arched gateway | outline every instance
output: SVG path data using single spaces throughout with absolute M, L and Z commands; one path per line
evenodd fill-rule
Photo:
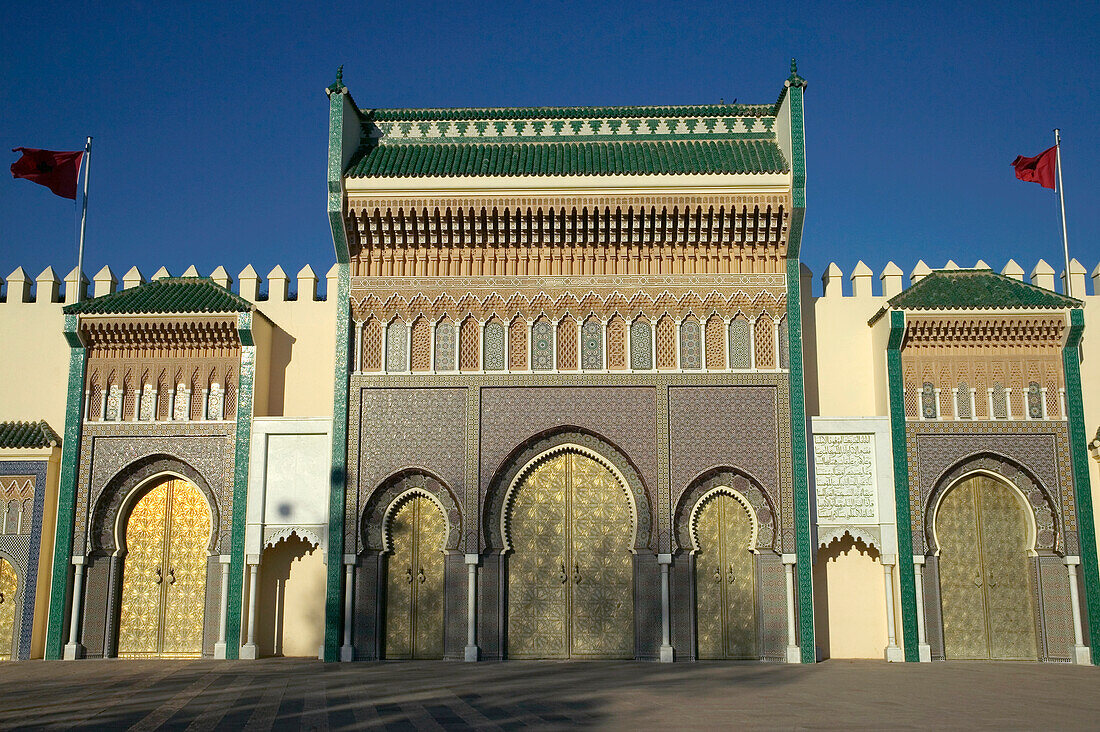
M 398 504 L 388 524 L 391 552 L 387 558 L 386 571 L 385 628 L 383 657 L 389 659 L 443 659 L 444 629 L 444 544 L 447 537 L 447 524 L 443 514 L 434 502 L 424 495 L 412 494 Z
M 753 560 L 754 533 L 751 509 L 731 491 L 719 489 L 703 499 L 695 517 L 693 536 L 698 546 L 695 562 L 696 598 L 696 618 L 698 633 L 698 658 L 703 659 L 758 659 L 755 602 L 755 564 Z
M 201 491 L 185 480 L 171 478 L 156 484 L 137 500 L 126 519 L 123 537 L 125 556 L 118 645 L 118 657 L 139 658 L 143 657 L 196 658 L 202 656 L 204 616 L 202 612 L 206 594 L 207 550 L 211 532 L 211 512 Z
M 943 613 L 945 655 L 947 659 L 1036 659 L 1038 655 L 1028 552 L 1033 543 L 1026 509 L 1017 493 L 1003 481 L 986 474 L 973 474 L 958 483 L 946 493 L 935 515 L 935 529 L 940 549 L 940 579 Z
M 607 466 L 579 450 L 569 449 L 536 459 L 522 474 L 506 504 L 504 534 L 512 548 L 507 560 L 508 588 L 507 656 L 514 658 L 629 658 L 634 656 L 633 577 L 634 509 L 620 481 Z

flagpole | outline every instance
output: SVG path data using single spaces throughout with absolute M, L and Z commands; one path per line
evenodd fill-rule
M 88 178 L 90 166 L 90 152 L 92 137 L 87 136 L 83 159 L 84 176 L 82 210 L 79 240 L 75 302 L 81 301 L 83 275 L 82 271 L 85 237 L 88 196 Z
M 1068 239 L 1066 221 L 1062 175 L 1062 171 L 1060 151 L 1060 131 L 1058 127 L 1054 129 L 1056 141 L 1056 156 L 1058 183 L 1058 191 L 1060 198 L 1064 252 L 1066 280 L 1065 285 L 1065 295 L 1072 297 L 1072 282 L 1070 266 L 1070 259 L 1068 249 Z

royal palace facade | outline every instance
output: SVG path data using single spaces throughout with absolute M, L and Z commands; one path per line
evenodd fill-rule
M 113 273 L 107 266 L 94 277 L 10 274 L 0 307 L 0 572 L 0 659 L 317 656 L 329 661 L 397 659 L 718 659 L 809 663 L 828 656 L 909 661 L 1004 659 L 1091 663 L 1100 610 L 1093 487 L 1100 484 L 1100 372 L 1100 274 L 1072 261 L 1058 289 L 1053 269 L 1040 260 L 1027 279 L 1020 265 L 929 268 L 920 262 L 907 277 L 892 263 L 877 278 L 861 261 L 846 279 L 832 264 L 819 296 L 800 257 L 805 209 L 804 81 L 793 67 L 775 103 L 670 107 L 361 109 L 338 77 L 329 97 L 328 213 L 336 254 L 321 297 L 315 270 L 226 273 Z

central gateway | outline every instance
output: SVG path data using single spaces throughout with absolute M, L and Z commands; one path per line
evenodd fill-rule
M 510 535 L 513 551 L 508 560 L 508 656 L 512 658 L 631 658 L 634 654 L 633 621 L 633 521 L 627 497 L 611 472 L 591 457 L 571 452 L 550 458 L 532 470 L 515 491 L 511 508 Z

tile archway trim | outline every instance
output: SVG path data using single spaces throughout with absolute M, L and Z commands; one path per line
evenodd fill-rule
M 142 458 L 128 465 L 111 478 L 99 496 L 92 514 L 89 536 L 89 553 L 114 554 L 120 549 L 116 541 L 114 528 L 120 512 L 132 493 L 159 475 L 176 475 L 184 478 L 203 493 L 211 509 L 212 529 L 208 547 L 210 553 L 224 552 L 227 547 L 228 527 L 221 526 L 223 507 L 218 504 L 217 498 L 203 474 L 180 458 L 165 454 L 157 454 Z
M 937 554 L 939 549 L 935 538 L 933 509 L 947 492 L 965 476 L 977 472 L 992 474 L 1014 486 L 1025 496 L 1035 522 L 1036 534 L 1035 549 L 1065 555 L 1065 540 L 1063 522 L 1047 487 L 1023 465 L 1009 457 L 990 451 L 980 451 L 964 457 L 942 472 L 936 479 L 923 507 L 923 530 L 927 554 Z
M 506 458 L 490 482 L 482 519 L 484 550 L 503 550 L 506 544 L 501 520 L 510 488 L 526 467 L 543 454 L 578 446 L 597 456 L 599 460 L 607 463 L 621 475 L 626 484 L 623 488 L 630 492 L 636 511 L 635 551 L 651 549 L 654 514 L 647 487 L 633 463 L 615 444 L 596 434 L 573 427 L 569 427 L 538 434 L 525 441 Z
M 388 525 L 397 505 L 417 495 L 427 497 L 442 509 L 447 523 L 447 536 L 444 547 L 447 552 L 457 552 L 462 534 L 463 517 L 453 493 L 442 480 L 422 468 L 407 468 L 392 475 L 381 483 L 379 487 L 371 493 L 360 519 L 360 527 L 362 547 L 360 554 L 369 551 L 381 552 L 388 550 L 391 544 Z
M 778 551 L 777 542 L 778 532 L 775 518 L 776 514 L 774 501 L 755 479 L 742 471 L 727 467 L 720 467 L 705 472 L 690 483 L 689 489 L 684 492 L 677 503 L 674 520 L 677 549 L 683 551 L 693 551 L 695 546 L 693 538 L 694 530 L 692 523 L 696 506 L 713 492 L 725 488 L 735 491 L 746 500 L 752 509 L 757 526 L 754 549 Z

